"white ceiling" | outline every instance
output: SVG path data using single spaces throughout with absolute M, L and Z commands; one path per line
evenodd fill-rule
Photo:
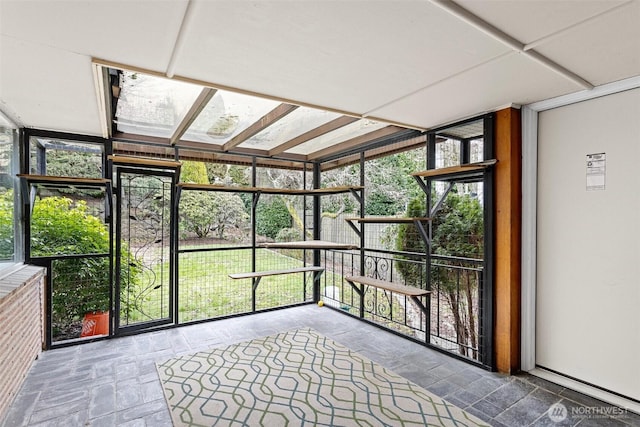
M 446 1 L 259 1 L 155 0 L 24 1 L 0 0 L 0 109 L 24 126 L 102 136 L 103 130 L 91 59 L 96 58 L 160 73 L 171 71 L 177 76 L 377 118 L 422 128 L 430 128 L 512 104 L 525 104 L 581 90 L 580 78 L 595 86 L 640 75 L 640 0 L 618 1 L 458 0 L 456 5 Z M 537 53 L 556 63 L 549 67 L 532 57 Z M 568 78 L 552 68 L 567 70 Z

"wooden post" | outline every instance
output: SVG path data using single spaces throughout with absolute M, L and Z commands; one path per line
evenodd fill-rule
M 495 156 L 498 162 L 495 168 L 495 233 L 496 237 L 495 252 L 495 322 L 494 345 L 496 368 L 503 373 L 516 373 L 520 367 L 520 350 L 521 264 L 521 154 L 522 150 L 521 133 L 521 111 L 512 107 L 496 112 L 495 133 Z

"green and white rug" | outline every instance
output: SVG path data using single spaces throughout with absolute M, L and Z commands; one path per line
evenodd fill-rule
M 302 329 L 171 359 L 157 366 L 174 425 L 179 426 L 450 426 L 478 426 L 487 424 L 459 408 L 430 393 L 417 385 L 310 329 Z

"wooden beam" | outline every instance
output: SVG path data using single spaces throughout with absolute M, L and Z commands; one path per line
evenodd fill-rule
M 310 160 L 314 160 L 337 153 L 348 150 L 361 145 L 368 143 L 377 139 L 390 136 L 395 133 L 407 131 L 406 129 L 394 126 L 386 126 L 386 127 L 367 133 L 332 146 L 309 154 L 307 157 Z
M 424 147 L 426 142 L 426 135 L 421 135 L 410 139 L 365 151 L 365 159 L 370 160 L 418 148 Z M 330 170 L 339 167 L 352 164 L 359 162 L 360 158 L 360 154 L 353 154 L 341 158 L 323 163 L 322 164 L 322 171 Z
M 279 154 L 289 149 L 325 134 L 345 126 L 359 120 L 358 118 L 349 116 L 342 116 L 298 136 L 269 150 L 269 155 L 271 156 Z
M 129 166 L 133 165 L 142 166 L 158 167 L 163 168 L 181 168 L 181 163 L 176 161 L 155 159 L 140 157 L 135 157 L 115 155 L 111 155 L 107 158 L 111 160 L 114 165 L 125 165 Z
M 228 151 L 250 138 L 287 115 L 299 107 L 298 106 L 284 103 L 282 103 L 244 130 L 222 146 L 223 151 Z
M 150 136 L 138 134 L 129 133 L 121 132 L 116 132 L 113 136 L 113 140 L 121 140 L 125 142 L 130 142 L 137 143 L 161 145 L 169 146 L 170 144 L 169 138 Z
M 218 90 L 207 87 L 204 87 L 199 95 L 185 115 L 180 123 L 178 124 L 170 138 L 170 144 L 175 145 L 185 133 L 201 112 L 207 105 L 210 100 Z
M 522 150 L 521 135 L 521 119 L 519 110 L 511 108 L 496 112 L 495 143 L 495 156 L 498 161 L 495 167 L 495 261 L 495 277 L 494 300 L 495 320 L 494 345 L 496 368 L 501 373 L 516 373 L 520 367 L 521 255 L 521 154 Z

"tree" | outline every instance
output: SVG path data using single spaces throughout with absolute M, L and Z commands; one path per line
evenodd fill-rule
M 292 224 L 292 218 L 286 205 L 282 197 L 272 197 L 263 203 L 259 203 L 256 210 L 256 231 L 258 234 L 266 236 L 272 239 L 275 239 L 281 230 L 287 228 L 291 228 Z
M 483 209 L 481 203 L 476 199 L 467 194 L 458 194 L 451 191 L 445 200 L 440 211 L 433 220 L 432 253 L 450 257 L 482 258 L 484 249 L 484 228 Z M 475 316 L 477 308 L 474 295 L 479 283 L 477 274 L 468 273 L 459 275 L 459 267 L 463 267 L 462 262 L 454 259 L 441 262 L 452 267 L 440 267 L 432 269 L 432 282 L 439 284 L 440 290 L 444 295 L 452 311 L 460 353 L 470 356 L 476 356 L 469 353 L 468 347 L 477 348 L 478 338 L 476 328 Z
M 416 228 L 415 224 L 400 224 L 398 227 L 396 241 L 396 250 L 403 252 L 425 253 L 426 249 L 426 244 Z M 406 255 L 397 255 L 397 259 L 402 260 L 397 263 L 398 270 L 404 279 L 407 285 L 424 288 L 424 282 L 426 278 L 426 273 L 425 266 L 420 262 L 411 262 L 417 259 Z M 406 217 L 425 217 L 425 198 L 418 196 L 411 200 L 408 205 L 406 213 Z
M 181 231 L 194 233 L 199 238 L 207 237 L 212 231 L 216 231 L 218 239 L 224 239 L 225 231 L 230 227 L 240 227 L 247 222 L 249 216 L 245 210 L 245 206 L 241 198 L 235 194 L 201 191 L 182 191 L 179 209 Z M 220 172 L 220 168 L 208 169 L 204 162 L 185 161 L 182 166 L 181 181 L 202 184 L 209 184 L 208 171 Z

